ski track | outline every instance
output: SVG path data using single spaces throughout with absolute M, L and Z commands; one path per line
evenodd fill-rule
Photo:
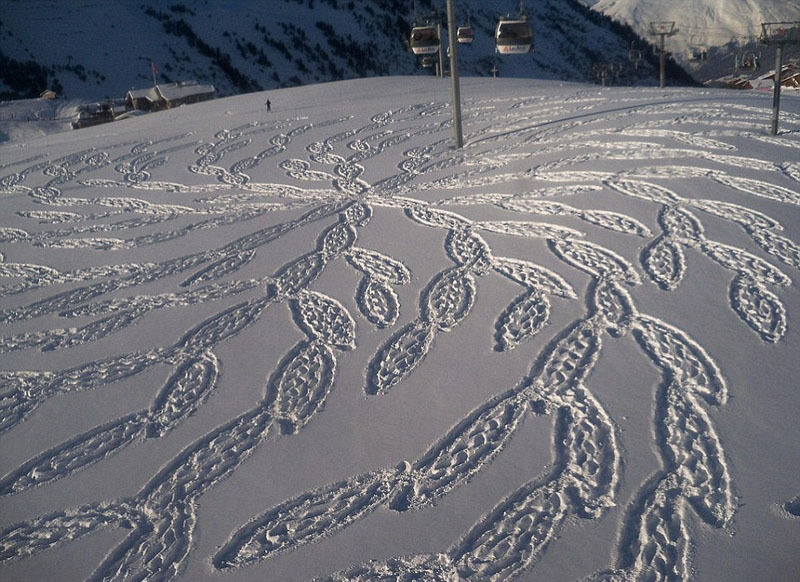
M 325 580 L 508 580 L 534 565 L 575 519 L 599 519 L 614 511 L 622 524 L 615 561 L 603 572 L 587 573 L 592 580 L 690 580 L 694 523 L 729 529 L 739 503 L 713 413 L 729 397 L 723 366 L 682 329 L 636 308 L 636 287 L 653 283 L 670 292 L 691 276 L 687 254 L 696 253 L 732 276 L 725 299 L 747 328 L 767 343 L 778 342 L 787 334 L 789 315 L 780 296 L 800 266 L 800 249 L 775 217 L 746 206 L 747 199 L 799 205 L 800 166 L 740 156 L 734 143 L 744 137 L 796 152 L 799 116 L 783 119 L 795 132 L 777 139 L 753 133 L 768 117 L 768 111 L 736 104 L 721 108 L 709 100 L 686 103 L 592 97 L 581 92 L 568 98 L 490 99 L 467 104 L 465 119 L 467 148 L 451 152 L 446 103 L 421 103 L 362 119 L 338 118 L 317 123 L 256 121 L 208 135 L 176 135 L 161 140 L 104 144 L 53 159 L 39 156 L 1 166 L 0 195 L 25 195 L 34 209 L 19 213 L 18 228 L 1 228 L 3 295 L 11 298 L 0 319 L 28 330 L 0 336 L 0 353 L 65 350 L 126 332 L 162 310 L 180 310 L 187 322 L 185 334 L 151 347 L 55 371 L 3 370 L 0 431 L 11 431 L 35 414 L 39 403 L 72 391 L 97 390 L 157 366 L 170 371 L 147 407 L 86 430 L 33 457 L 0 477 L 0 495 L 18 494 L 72 475 L 142 440 L 162 438 L 214 397 L 221 376 L 220 345 L 255 325 L 267 309 L 287 309 L 302 338 L 274 365 L 255 406 L 188 444 L 132 497 L 101 501 L 2 526 L 0 563 L 25 558 L 109 527 L 131 530 L 92 573 L 90 580 L 178 580 L 192 551 L 202 495 L 232 474 L 265 441 L 297 435 L 322 410 L 336 383 L 339 353 L 358 349 L 356 320 L 342 302 L 313 288 L 330 264 L 348 265 L 360 280 L 353 296 L 361 319 L 388 334 L 365 369 L 363 391 L 372 398 L 403 388 L 403 381 L 435 359 L 437 339 L 468 319 L 488 277 L 498 277 L 519 287 L 486 334 L 496 351 L 522 350 L 534 335 L 552 334 L 542 350 L 532 354 L 530 372 L 479 406 L 442 435 L 419 457 L 301 492 L 239 526 L 209 559 L 220 575 L 327 538 L 382 506 L 395 512 L 422 511 L 490 466 L 524 423 L 551 416 L 553 459 L 547 470 L 530 467 L 530 481 L 497 499 L 495 507 L 435 555 L 406 556 L 356 565 Z M 662 468 L 643 482 L 632 505 L 619 499 L 624 447 L 612 414 L 592 391 L 592 370 L 607 348 L 606 336 L 631 341 L 662 374 L 653 378 L 655 447 Z M 368 227 L 375 208 L 400 215 L 410 233 L 419 228 L 439 230 L 448 261 L 421 288 L 417 306 L 402 305 L 395 287 L 409 284 L 413 275 L 401 258 L 359 246 L 359 230 Z M 520 257 L 497 256 L 489 241 L 501 236 L 544 246 L 565 271 L 578 270 L 591 281 L 586 289 L 574 289 L 558 272 Z M 7 261 L 16 246 L 93 251 L 108 259 L 103 266 L 66 268 Z M 268 244 L 301 229 L 312 242 L 274 272 L 255 278 L 239 278 Z M 202 230 L 248 225 L 249 234 L 189 255 L 163 258 L 160 245 Z M 654 229 L 631 216 L 592 207 L 598 191 L 651 205 Z M 738 225 L 758 247 L 748 250 L 708 238 L 705 217 Z M 641 256 L 630 258 L 591 240 L 597 228 L 640 240 Z M 584 314 L 561 330 L 550 330 L 551 314 L 567 301 L 584 300 Z M 394 175 L 370 181 L 370 161 L 391 155 L 399 160 Z M 153 247 L 153 263 L 117 264 L 114 252 Z M 686 184 L 700 180 L 732 194 L 728 200 L 702 199 Z M 489 221 L 471 220 L 470 206 L 493 206 L 507 218 Z M 32 324 L 45 317 L 89 322 L 37 330 Z M 147 293 L 147 283 L 174 282 L 172 293 Z M 209 305 L 217 313 L 192 322 L 194 305 Z M 266 213 L 288 215 L 267 227 L 255 226 Z M 782 506 L 790 518 L 799 515 L 797 497 Z M 588 171 L 581 165 L 600 161 L 616 170 Z M 177 169 L 172 158 L 190 155 L 191 164 Z M 758 179 L 732 175 L 734 168 L 747 168 Z M 402 309 L 411 312 L 410 322 L 397 326 Z

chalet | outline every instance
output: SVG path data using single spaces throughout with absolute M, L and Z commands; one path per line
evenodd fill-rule
M 114 113 L 111 103 L 90 103 L 80 105 L 77 111 L 79 116 L 71 124 L 74 129 L 78 129 L 109 122 L 114 121 Z
M 190 104 L 213 99 L 215 95 L 215 89 L 213 85 L 200 85 L 195 80 L 175 83 L 159 84 L 152 88 L 129 91 L 125 97 L 126 108 L 147 111 L 155 111 L 177 107 L 186 104 Z
M 39 98 L 42 99 L 52 100 L 57 98 L 57 95 L 53 90 L 47 89 L 43 91 L 42 91 Z
M 188 81 L 156 86 L 168 108 L 172 108 L 187 104 L 196 103 L 213 99 L 215 95 L 215 89 L 213 85 L 201 85 L 194 81 Z
M 129 91 L 125 97 L 125 106 L 130 109 L 146 111 L 155 111 L 165 109 L 162 98 L 155 87 L 146 89 L 134 90 Z

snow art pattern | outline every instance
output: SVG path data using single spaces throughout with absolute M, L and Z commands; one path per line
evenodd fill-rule
M 435 553 L 378 560 L 333 573 L 326 580 L 509 580 L 532 568 L 575 522 L 615 515 L 621 525 L 616 553 L 606 571 L 586 572 L 587 580 L 691 580 L 694 527 L 700 522 L 724 532 L 732 527 L 739 500 L 715 414 L 729 399 L 724 360 L 678 327 L 637 303 L 637 289 L 651 284 L 670 294 L 691 279 L 698 262 L 727 278 L 729 288 L 717 290 L 744 327 L 769 346 L 786 336 L 791 315 L 781 299 L 800 266 L 800 248 L 774 216 L 743 204 L 708 197 L 686 186 L 700 180 L 731 193 L 783 205 L 800 206 L 800 165 L 738 156 L 731 137 L 756 139 L 797 154 L 799 118 L 783 119 L 796 132 L 775 142 L 753 128 L 766 123 L 768 111 L 710 101 L 666 102 L 659 97 L 600 102 L 581 92 L 568 98 L 496 99 L 466 104 L 466 148 L 450 150 L 449 108 L 443 103 L 421 103 L 358 118 L 259 120 L 206 135 L 174 135 L 165 139 L 106 142 L 59 157 L 44 156 L 4 164 L 0 170 L 0 194 L 28 198 L 31 207 L 0 230 L 4 334 L 0 432 L 17 431 L 51 399 L 143 378 L 167 378 L 149 390 L 149 405 L 70 436 L 15 467 L 3 468 L 0 495 L 17 495 L 73 477 L 137 444 L 163 441 L 219 397 L 232 339 L 265 327 L 272 312 L 287 312 L 297 341 L 273 363 L 253 406 L 185 444 L 155 474 L 144 476 L 137 492 L 2 524 L 0 567 L 109 528 L 127 532 L 94 568 L 89 580 L 178 580 L 193 552 L 204 494 L 234 474 L 258 448 L 301 433 L 334 395 L 341 359 L 360 350 L 360 333 L 378 334 L 377 349 L 366 357 L 361 397 L 373 400 L 404 389 L 407 379 L 424 373 L 446 336 L 470 320 L 493 281 L 514 286 L 516 295 L 496 316 L 484 340 L 497 354 L 523 353 L 530 371 L 495 393 L 415 456 L 301 491 L 240 524 L 207 560 L 221 581 L 229 573 L 332 537 L 373 512 L 422 512 L 489 469 L 527 422 L 552 424 L 552 459 L 546 468 L 530 466 L 530 481 L 497 497 L 493 509 Z M 653 396 L 653 435 L 660 468 L 641 483 L 633 503 L 620 498 L 626 444 L 610 409 L 596 392 L 593 372 L 607 351 L 625 341 L 651 363 L 653 377 L 639 380 Z M 421 281 L 406 258 L 361 241 L 378 214 L 400 216 L 409 238 L 422 230 L 441 241 L 433 276 Z M 185 332 L 148 348 L 111 340 L 178 310 Z M 73 251 L 96 253 L 92 266 L 56 268 L 42 262 L 11 262 L 19 248 L 32 258 Z M 319 282 L 333 269 L 348 269 L 355 284 L 349 297 L 322 292 Z M 292 236 L 294 253 L 268 272 L 252 275 L 274 242 Z M 188 254 L 173 254 L 175 241 L 214 229 L 220 244 Z M 57 355 L 103 341 L 116 353 L 74 365 Z M 745 248 L 714 240 L 717 221 L 735 223 L 752 246 Z M 651 221 L 603 209 L 602 199 L 624 196 Z M 640 256 L 624 256 L 613 248 L 620 236 L 637 240 Z M 371 175 L 372 160 L 396 159 L 394 176 Z M 553 324 L 555 315 L 567 305 L 582 314 L 560 328 Z M 150 262 L 116 260 L 130 250 L 152 249 Z M 788 518 L 800 515 L 798 498 L 778 500 Z M 412 279 L 421 289 L 415 303 L 400 299 Z M 54 363 L 28 370 L 10 363 L 25 361 Z M 761 179 L 739 177 L 731 171 L 742 166 Z M 235 226 L 247 235 L 225 240 L 226 229 Z M 692 121 L 701 119 L 711 131 L 693 132 Z

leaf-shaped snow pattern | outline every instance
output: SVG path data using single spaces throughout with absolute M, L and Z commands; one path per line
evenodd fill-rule
M 137 521 L 141 519 L 137 512 L 120 504 L 110 503 L 96 503 L 51 513 L 26 522 L 17 523 L 0 530 L 0 562 L 5 562 L 30 556 L 65 543 L 79 539 L 88 534 L 96 532 L 105 527 L 117 526 L 124 521 Z
M 747 169 L 768 172 L 772 172 L 777 170 L 778 166 L 773 162 L 750 157 L 716 154 L 709 152 L 703 152 L 701 157 L 722 164 L 732 166 L 738 169 Z M 712 174 L 720 174 L 725 175 L 720 172 L 712 172 Z
M 663 322 L 644 315 L 639 315 L 636 324 L 636 337 L 640 344 L 653 360 L 655 364 L 667 373 L 672 381 L 691 388 L 710 403 L 716 405 L 723 404 L 727 398 L 727 388 L 721 371 L 701 346 L 682 331 Z
M 115 453 L 144 434 L 146 417 L 140 413 L 133 413 L 92 429 L 37 455 L 0 479 L 0 495 L 18 493 L 33 487 L 44 484 L 69 475 Z
M 80 249 L 103 250 L 118 250 L 130 248 L 134 246 L 133 242 L 120 239 L 104 237 L 93 237 L 82 239 L 69 239 L 46 241 L 38 241 L 33 243 L 33 246 L 37 247 L 63 249 Z
M 312 171 L 308 162 L 298 159 L 290 159 L 280 162 L 279 167 L 284 170 L 288 176 L 301 181 L 318 181 L 332 179 L 331 175 L 324 172 Z
M 476 224 L 476 227 L 485 230 L 502 234 L 536 238 L 554 239 L 578 237 L 579 238 L 585 236 L 582 232 L 566 227 L 554 224 L 544 222 L 516 221 L 483 221 Z
M 665 450 L 677 474 L 678 481 L 684 495 L 704 521 L 715 527 L 724 527 L 732 521 L 736 508 L 730 476 L 721 442 L 707 413 L 691 393 L 683 390 L 681 386 L 674 383 L 668 387 L 666 407 L 663 419 L 663 434 Z
M 241 567 L 308 544 L 339 531 L 378 507 L 384 502 L 391 490 L 387 481 L 391 478 L 382 472 L 365 474 L 304 493 L 281 503 L 238 529 L 213 557 L 212 562 L 216 569 Z
M 746 228 L 754 228 L 768 230 L 783 230 L 779 222 L 764 214 L 755 210 L 736 204 L 714 200 L 697 199 L 688 201 L 689 204 L 707 213 L 727 219 L 735 222 Z
M 83 344 L 101 339 L 115 332 L 132 325 L 149 311 L 149 306 L 143 305 L 101 319 L 69 333 L 42 346 L 43 352 Z
M 560 404 L 571 404 L 574 399 L 573 391 L 575 386 L 584 380 L 591 370 L 598 357 L 601 345 L 600 332 L 580 321 L 562 337 L 553 343 L 534 366 L 531 374 L 534 379 L 534 397 L 544 397 L 549 400 L 554 400 Z
M 318 252 L 313 252 L 304 255 L 285 265 L 274 276 L 275 283 L 279 293 L 284 296 L 291 296 L 295 295 L 307 287 L 318 278 L 322 272 L 327 261 L 324 255 Z
M 736 147 L 729 144 L 700 135 L 696 134 L 680 132 L 675 132 L 674 136 L 677 140 L 697 146 L 704 149 L 720 149 L 732 151 L 736 150 Z
M 137 528 L 114 549 L 107 556 L 94 572 L 89 580 L 96 582 L 103 580 L 136 580 L 143 573 L 147 573 L 147 579 L 166 581 L 174 579 L 185 567 L 185 561 L 192 546 L 192 540 L 197 520 L 195 505 L 187 503 L 173 503 L 158 510 L 157 517 L 148 516 L 150 523 L 143 527 Z
M 184 419 L 194 413 L 207 399 L 215 388 L 219 373 L 219 363 L 214 353 L 209 351 L 204 353 L 198 357 L 193 357 L 182 363 L 168 379 L 151 406 L 149 413 L 148 436 L 162 436 Z
M 23 230 L 14 228 L 2 227 L 4 228 L 0 228 L 0 242 L 17 242 L 31 238 L 31 235 L 27 232 Z
M 477 290 L 474 277 L 470 272 L 462 268 L 455 268 L 443 272 L 435 278 L 426 290 L 422 302 L 423 306 L 422 313 L 425 321 L 430 322 L 443 331 L 450 331 L 467 316 L 474 303 Z
M 590 296 L 590 307 L 592 315 L 600 316 L 607 330 L 614 335 L 622 335 L 630 325 L 637 312 L 630 294 L 618 282 L 601 279 L 594 283 Z
M 535 290 L 524 293 L 512 301 L 499 317 L 495 325 L 496 329 L 495 337 L 497 351 L 504 351 L 513 349 L 536 334 L 547 324 L 550 314 L 550 305 L 545 295 Z
M 725 268 L 733 270 L 741 274 L 745 274 L 758 281 L 769 284 L 780 286 L 787 286 L 791 284 L 791 279 L 779 269 L 766 261 L 741 249 L 709 240 L 704 242 L 700 247 L 704 253 Z
M 332 386 L 335 372 L 336 360 L 330 348 L 319 342 L 301 342 L 282 360 L 270 379 L 267 388 L 267 399 L 272 401 L 273 416 L 281 422 L 283 432 L 288 434 L 295 433 L 303 427 L 323 404 Z
M 597 518 L 608 508 L 614 506 L 619 482 L 619 473 L 620 457 L 614 425 L 605 411 L 595 399 L 584 390 L 580 391 L 583 398 L 579 405 L 565 407 L 561 410 L 556 439 L 559 443 L 559 460 L 570 480 L 569 491 L 573 500 L 578 502 L 580 506 L 574 510 L 583 518 Z
M 64 392 L 93 389 L 100 385 L 112 383 L 137 374 L 151 366 L 164 360 L 164 351 L 157 349 L 146 351 L 134 352 L 95 361 L 60 372 L 47 387 L 42 389 L 42 395 L 47 396 L 60 392 Z
M 356 340 L 355 323 L 346 308 L 338 301 L 326 295 L 311 291 L 303 291 L 292 302 L 293 313 L 298 326 L 311 338 L 318 339 L 327 344 L 345 350 L 354 348 Z
M 641 181 L 623 180 L 605 182 L 607 186 L 625 195 L 653 202 L 669 205 L 681 202 L 682 198 L 672 191 L 659 185 Z
M 23 421 L 25 417 L 35 409 L 41 401 L 36 396 L 36 388 L 50 385 L 55 376 L 52 372 L 8 371 L 0 371 L 0 433 L 10 429 Z
M 355 228 L 346 222 L 341 221 L 327 228 L 320 237 L 317 245 L 318 251 L 322 253 L 329 258 L 335 257 L 344 252 L 353 246 L 356 240 L 357 234 Z
M 392 500 L 391 507 L 396 510 L 417 509 L 430 504 L 458 486 L 469 481 L 479 471 L 491 462 L 504 448 L 520 425 L 527 409 L 526 404 L 517 391 L 513 390 L 496 397 L 472 412 L 429 449 L 422 457 L 413 463 L 411 474 L 413 479 L 411 483 L 399 489 Z
M 636 168 L 622 172 L 621 175 L 627 178 L 651 179 L 672 178 L 695 178 L 706 177 L 711 171 L 706 168 L 687 166 L 671 166 L 658 166 L 642 167 Z
M 393 325 L 399 317 L 399 299 L 393 289 L 381 279 L 364 276 L 359 284 L 356 295 L 356 302 L 363 315 L 373 324 L 381 328 Z
M 715 172 L 712 175 L 713 179 L 723 184 L 739 191 L 775 201 L 792 204 L 800 205 L 800 192 L 790 190 L 784 187 L 753 179 Z
M 490 268 L 491 256 L 491 250 L 487 242 L 477 233 L 470 229 L 459 229 L 450 229 L 447 235 L 444 246 L 449 257 L 458 264 L 469 268 L 478 274 L 484 274 Z
M 224 257 L 198 272 L 179 284 L 183 287 L 186 287 L 218 279 L 228 275 L 234 273 L 249 263 L 256 255 L 255 249 L 250 249 L 242 251 L 228 254 Z
M 390 339 L 371 361 L 368 369 L 365 390 L 368 394 L 381 394 L 386 392 L 406 377 L 424 358 L 432 346 L 435 334 L 433 326 L 429 322 L 415 321 L 402 328 L 397 334 Z
M 423 225 L 436 228 L 445 228 L 449 229 L 458 228 L 465 228 L 470 226 L 471 222 L 455 213 L 435 208 L 419 203 L 415 203 L 406 208 L 406 213 L 409 217 Z
M 367 225 L 372 215 L 372 208 L 366 204 L 355 202 L 347 207 L 342 213 L 346 221 L 350 224 L 356 227 L 363 227 Z
M 755 242 L 768 253 L 774 256 L 786 264 L 795 268 L 800 269 L 800 247 L 791 240 L 770 230 L 755 228 L 748 229 L 748 231 Z
M 490 204 L 498 204 L 509 198 L 509 194 L 487 194 L 478 193 L 472 194 L 447 198 L 437 201 L 436 205 L 453 205 L 464 206 Z
M 636 285 L 640 283 L 639 275 L 628 261 L 621 256 L 605 248 L 590 242 L 571 239 L 567 240 L 552 240 L 548 241 L 551 248 L 561 259 L 575 267 L 596 277 L 605 277 L 617 280 L 621 280 L 632 285 Z
M 0 277 L 19 278 L 23 277 L 27 278 L 44 279 L 56 279 L 60 274 L 58 270 L 41 265 L 21 263 L 6 263 L 0 262 Z
M 496 203 L 498 207 L 515 212 L 522 213 L 532 213 L 551 216 L 566 214 L 568 206 L 562 204 L 526 198 L 510 198 L 507 196 Z
M 681 283 L 687 272 L 686 258 L 681 245 L 673 239 L 663 236 L 656 239 L 642 251 L 642 263 L 645 270 L 652 280 L 665 290 L 673 290 Z
M 659 215 L 659 223 L 667 236 L 674 238 L 685 244 L 693 245 L 702 241 L 705 237 L 704 230 L 699 220 L 688 210 L 680 206 L 670 206 L 663 207 Z
M 636 530 L 637 538 L 631 541 L 628 550 L 630 566 L 633 572 L 632 580 L 641 580 L 671 582 L 690 582 L 692 575 L 689 553 L 691 542 L 687 525 L 687 520 L 681 502 L 678 498 L 679 492 L 666 487 L 663 482 L 645 498 L 640 509 L 641 513 Z
M 204 351 L 233 336 L 255 321 L 272 301 L 272 297 L 268 296 L 257 300 L 243 302 L 233 306 L 213 316 L 186 334 L 179 344 L 192 351 Z
M 645 225 L 639 221 L 631 217 L 617 212 L 594 210 L 582 210 L 578 215 L 585 221 L 609 230 L 642 237 L 651 235 L 650 229 Z
M 732 307 L 740 317 L 744 321 L 766 341 L 774 343 L 778 341 L 785 335 L 787 327 L 787 316 L 785 307 L 777 296 L 757 281 L 747 276 L 740 275 L 731 282 L 730 297 Z
M 519 284 L 529 288 L 542 290 L 546 293 L 566 298 L 575 299 L 577 295 L 572 287 L 558 274 L 550 270 L 523 260 L 501 257 L 493 257 L 491 266 L 498 272 Z
M 538 180 L 557 182 L 565 182 L 586 181 L 591 182 L 607 180 L 613 178 L 615 175 L 609 172 L 591 171 L 571 171 L 549 172 L 541 173 L 537 167 L 535 175 L 530 176 Z
M 407 267 L 401 262 L 379 252 L 365 249 L 358 247 L 353 247 L 347 254 L 347 260 L 352 266 L 370 277 L 384 280 L 392 284 L 401 285 L 407 284 L 411 279 L 411 275 Z
M 139 493 L 139 498 L 147 498 L 150 504 L 161 507 L 168 506 L 175 500 L 175 491 L 179 492 L 183 500 L 192 500 L 231 474 L 255 447 L 263 441 L 277 425 L 272 415 L 269 403 L 265 402 L 260 405 L 241 414 L 237 417 L 214 429 L 196 441 L 175 457 L 152 478 Z
M 374 561 L 347 569 L 318 580 L 317 582 L 412 582 L 416 581 L 435 582 L 456 582 L 460 580 L 458 572 L 446 555 L 436 554 L 438 555 L 419 555 L 411 557 L 392 558 L 378 561 Z
M 489 582 L 500 582 L 511 579 L 536 562 L 557 534 L 569 511 L 564 493 L 560 491 L 558 482 L 550 482 L 542 485 L 534 481 L 525 485 L 513 493 L 494 508 L 475 526 L 466 535 L 450 552 L 457 565 L 461 579 Z

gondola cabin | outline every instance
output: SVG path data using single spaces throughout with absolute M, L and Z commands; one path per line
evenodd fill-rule
M 517 19 L 501 18 L 497 25 L 495 33 L 496 51 L 502 54 L 524 54 L 530 52 L 533 46 L 533 33 L 530 25 L 527 19 Z
M 474 29 L 470 26 L 462 26 L 457 29 L 457 39 L 459 43 L 464 44 L 469 44 L 473 42 L 475 34 Z
M 735 71 L 753 72 L 760 68 L 760 54 L 750 51 L 736 54 L 735 63 Z
M 432 25 L 426 25 L 424 26 L 414 26 L 411 32 L 409 45 L 413 53 L 417 55 L 434 54 L 438 52 L 440 43 L 437 27 Z

